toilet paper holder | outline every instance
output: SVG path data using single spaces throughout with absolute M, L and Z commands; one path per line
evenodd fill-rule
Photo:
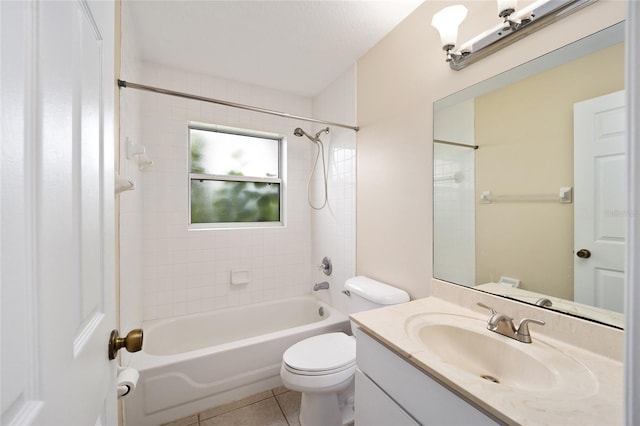
M 131 368 L 118 367 L 117 382 L 117 392 L 118 398 L 122 398 L 128 395 L 133 392 L 136 388 L 140 376 L 138 370 Z

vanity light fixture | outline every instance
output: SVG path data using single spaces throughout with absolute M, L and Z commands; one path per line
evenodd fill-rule
M 498 15 L 503 21 L 456 48 L 458 28 L 467 15 L 467 9 L 460 5 L 449 6 L 436 13 L 432 19 L 432 26 L 439 31 L 443 48 L 446 53 L 446 60 L 454 71 L 460 70 L 472 63 L 489 55 L 522 38 L 598 0 L 539 0 L 520 10 L 517 10 L 517 0 L 497 0 L 498 8 Z
M 431 24 L 439 31 L 443 48 L 447 54 L 447 63 L 453 60 L 451 53 L 457 42 L 458 29 L 460 25 L 465 18 L 468 12 L 467 8 L 461 5 L 454 5 L 444 8 L 433 16 Z
M 503 18 L 508 16 L 515 12 L 517 5 L 517 0 L 497 0 L 497 3 L 499 15 L 498 16 Z

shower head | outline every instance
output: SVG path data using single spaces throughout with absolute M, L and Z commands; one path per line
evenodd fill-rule
M 308 134 L 303 130 L 300 128 L 296 128 L 294 131 L 294 135 L 298 137 L 306 136 L 308 139 L 315 143 L 316 142 L 316 138 L 313 137 Z
M 322 129 L 316 133 L 315 137 L 313 137 L 306 133 L 303 129 L 299 128 L 296 128 L 293 132 L 295 136 L 300 137 L 304 135 L 305 136 L 310 140 L 313 142 L 317 142 L 319 140 L 319 136 L 323 133 L 329 133 L 329 127 L 325 127 L 327 128 Z

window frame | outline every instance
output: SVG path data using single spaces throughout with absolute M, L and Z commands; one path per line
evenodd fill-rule
M 286 137 L 280 134 L 248 129 L 190 121 L 188 125 L 187 133 L 188 175 L 187 181 L 188 191 L 188 226 L 190 230 L 223 229 L 273 228 L 281 228 L 286 226 L 286 181 L 285 177 Z M 235 182 L 270 183 L 279 184 L 279 221 L 252 222 L 219 222 L 193 223 L 191 213 L 192 187 L 191 183 L 195 180 L 202 181 Z M 221 174 L 191 173 L 191 129 L 211 132 L 273 140 L 277 142 L 278 158 L 278 177 L 242 176 Z

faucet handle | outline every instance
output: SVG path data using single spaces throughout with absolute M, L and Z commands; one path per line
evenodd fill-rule
M 332 271 L 332 263 L 330 258 L 326 257 L 324 257 L 321 264 L 317 265 L 318 269 L 328 276 L 331 275 Z
M 483 308 L 490 310 L 492 316 L 493 315 L 494 315 L 498 312 L 491 307 L 481 302 L 477 302 L 477 305 Z
M 521 342 L 528 343 L 532 342 L 529 330 L 528 323 L 532 323 L 540 325 L 546 325 L 545 321 L 528 318 L 523 318 L 520 322 L 516 332 L 516 334 Z
M 552 305 L 552 301 L 549 299 L 545 297 L 541 297 L 543 298 L 539 298 L 535 303 L 535 305 L 545 307 L 551 307 Z

